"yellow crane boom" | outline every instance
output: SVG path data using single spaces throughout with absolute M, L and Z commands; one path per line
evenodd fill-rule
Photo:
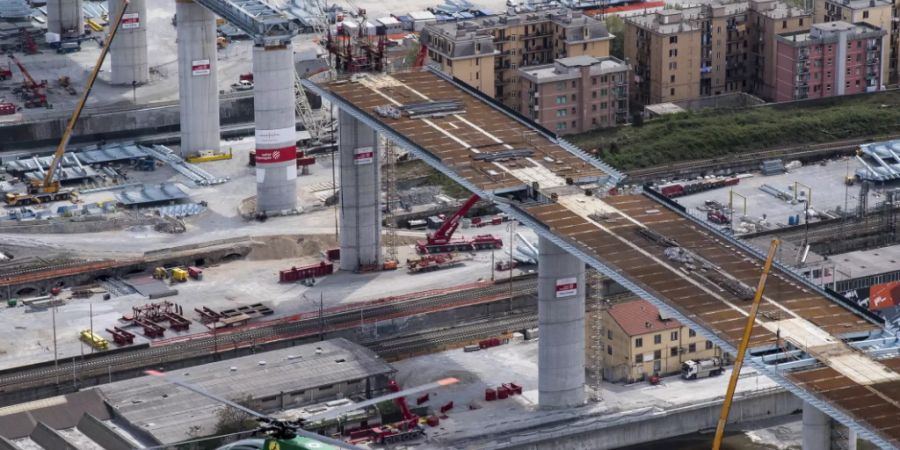
M 764 291 L 767 278 L 773 264 L 777 248 L 781 242 L 777 239 L 773 239 L 771 243 L 762 273 L 754 296 L 753 301 L 745 327 L 740 345 L 738 350 L 720 415 L 713 444 L 713 450 L 720 450 L 725 428 L 737 383 L 743 362 L 745 354 L 749 345 L 752 331 Z
M 122 7 L 115 19 L 111 24 L 111 28 L 93 69 L 87 81 L 83 92 L 68 122 L 56 151 L 40 187 L 45 192 L 55 192 L 59 190 L 60 182 L 52 180 L 57 169 L 65 152 L 76 123 L 79 118 L 98 75 L 102 65 L 108 53 L 111 43 L 117 32 L 129 4 L 129 0 L 124 0 Z

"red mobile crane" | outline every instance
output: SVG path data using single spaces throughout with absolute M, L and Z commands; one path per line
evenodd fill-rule
M 372 428 L 372 431 L 375 443 L 381 445 L 386 445 L 417 438 L 424 434 L 424 430 L 418 423 L 419 417 L 411 412 L 406 401 L 405 397 L 401 396 L 394 399 L 394 403 L 398 406 L 403 417 L 403 420 L 393 425 L 385 425 Z M 394 379 L 389 382 L 388 388 L 391 392 L 396 393 L 401 391 L 399 385 Z
M 502 248 L 503 243 L 501 239 L 489 234 L 476 236 L 471 239 L 462 238 L 456 239 L 451 238 L 459 225 L 460 221 L 466 214 L 480 199 L 478 195 L 473 194 L 462 206 L 459 210 L 444 222 L 439 229 L 432 233 L 427 234 L 426 241 L 419 241 L 416 246 L 417 252 L 421 254 L 460 252 Z
M 43 91 L 46 86 L 46 81 L 36 82 L 22 63 L 13 55 L 8 56 L 17 66 L 24 78 L 21 91 L 25 101 L 25 108 L 45 107 L 48 105 L 47 98 Z

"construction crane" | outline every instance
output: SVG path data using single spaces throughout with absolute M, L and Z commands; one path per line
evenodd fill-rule
M 425 241 L 419 241 L 416 246 L 417 250 L 420 254 L 459 252 L 466 252 L 478 250 L 502 248 L 502 239 L 489 234 L 476 236 L 470 239 L 463 238 L 459 239 L 453 239 L 453 235 L 457 229 L 461 220 L 480 199 L 479 195 L 473 194 L 464 204 L 433 233 L 427 234 Z
M 31 108 L 44 107 L 48 106 L 47 98 L 43 90 L 46 85 L 46 81 L 38 82 L 33 78 L 22 63 L 14 55 L 10 54 L 9 58 L 18 68 L 22 74 L 24 79 L 21 88 L 18 89 L 21 93 L 25 102 L 25 108 Z
M 737 354 L 717 426 L 716 433 L 713 444 L 713 450 L 720 450 L 725 428 L 737 383 L 739 377 L 745 354 L 750 342 L 752 331 L 764 291 L 769 271 L 772 267 L 777 249 L 780 243 L 779 239 L 773 239 L 771 243 L 759 282 L 754 296 L 752 305 L 745 326 L 742 338 Z
M 124 0 L 123 6 L 112 24 L 108 35 L 93 69 L 88 78 L 83 93 L 72 114 L 63 133 L 62 137 L 47 170 L 43 180 L 32 180 L 26 193 L 7 193 L 6 198 L 7 205 L 14 206 L 51 201 L 72 199 L 77 196 L 74 190 L 61 188 L 61 182 L 53 178 L 65 152 L 75 126 L 85 105 L 101 67 L 109 51 L 110 45 L 118 30 L 130 1 Z M 26 76 L 28 83 L 33 86 L 37 85 L 17 60 L 13 59 Z

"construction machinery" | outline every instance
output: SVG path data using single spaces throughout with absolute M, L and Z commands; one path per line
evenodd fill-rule
M 77 122 L 89 96 L 113 40 L 120 26 L 130 0 L 124 0 L 124 3 L 115 20 L 112 24 L 107 37 L 92 71 L 87 80 L 84 91 L 69 120 L 43 180 L 34 180 L 29 184 L 27 193 L 6 193 L 6 202 L 8 206 L 19 206 L 34 203 L 42 203 L 59 200 L 69 200 L 77 198 L 77 193 L 71 189 L 63 189 L 59 180 L 54 178 Z M 47 100 L 42 91 L 47 82 L 39 85 L 27 72 L 19 61 L 12 54 L 10 57 L 22 71 L 30 90 L 40 97 L 36 100 L 47 106 Z M 25 107 L 29 107 L 27 102 Z
M 407 268 L 409 273 L 417 273 L 433 271 L 456 266 L 462 263 L 466 258 L 461 258 L 458 254 L 450 253 L 444 254 L 428 254 L 416 259 L 407 259 Z
M 80 339 L 92 347 L 97 350 L 107 350 L 109 345 L 108 341 L 104 338 L 93 332 L 92 330 L 87 329 L 80 332 Z
M 461 220 L 480 199 L 478 195 L 473 194 L 464 204 L 433 233 L 426 234 L 426 241 L 419 241 L 416 246 L 417 253 L 424 254 L 446 253 L 453 252 L 466 252 L 491 249 L 500 249 L 503 245 L 502 239 L 489 234 L 475 236 L 471 238 L 465 238 L 453 239 L 453 235 L 457 229 Z
M 189 276 L 188 271 L 180 267 L 176 267 L 171 270 L 171 278 L 173 282 L 186 282 Z
M 758 284 L 743 332 L 742 338 L 736 356 L 733 368 L 717 426 L 716 434 L 713 443 L 713 450 L 719 450 L 721 446 L 725 428 L 745 355 L 748 349 L 754 325 L 764 291 L 768 275 L 774 262 L 776 251 L 780 243 L 779 239 L 772 239 L 767 257 Z
M 33 78 L 22 63 L 14 55 L 10 54 L 9 58 L 17 67 L 22 74 L 24 79 L 21 87 L 13 90 L 21 95 L 25 103 L 25 108 L 50 107 L 44 90 L 47 84 L 46 80 L 38 82 Z
M 722 373 L 723 369 L 721 358 L 710 358 L 709 359 L 699 360 L 689 360 L 682 363 L 682 370 L 681 374 L 682 378 L 687 380 L 704 378 L 718 375 Z
M 303 426 L 319 421 L 340 418 L 353 411 L 360 410 L 384 401 L 400 399 L 406 396 L 459 383 L 457 378 L 445 378 L 431 383 L 400 391 L 394 382 L 389 394 L 359 402 L 336 407 L 319 412 L 305 418 L 292 421 L 273 418 L 208 392 L 200 387 L 154 370 L 147 370 L 147 375 L 167 378 L 169 382 L 203 396 L 245 413 L 257 419 L 261 425 L 256 431 L 261 433 L 266 437 L 261 448 L 256 440 L 252 448 L 295 450 L 315 449 L 320 450 L 335 450 L 339 449 L 362 450 L 361 447 L 306 430 Z M 394 433 L 400 428 L 384 427 L 384 431 L 373 436 L 382 443 L 391 443 L 410 439 L 410 432 Z M 231 445 L 237 445 L 246 441 L 239 441 Z M 415 417 L 407 409 L 406 414 Z M 421 435 L 421 428 L 417 435 Z
M 711 210 L 707 212 L 707 220 L 715 224 L 722 225 L 726 225 L 730 223 L 728 216 L 720 210 Z

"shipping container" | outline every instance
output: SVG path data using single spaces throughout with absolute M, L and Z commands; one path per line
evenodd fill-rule
M 325 276 L 333 273 L 334 269 L 333 263 L 324 261 L 316 264 L 300 267 L 293 267 L 279 272 L 279 282 L 294 282 L 310 278 Z

